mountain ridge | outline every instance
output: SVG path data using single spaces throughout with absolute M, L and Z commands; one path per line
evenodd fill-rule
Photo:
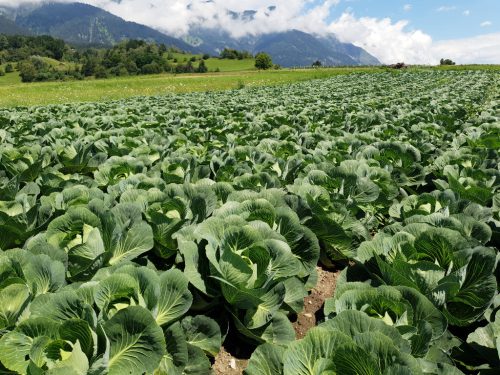
M 183 39 L 187 43 L 199 49 L 204 53 L 217 54 L 224 48 L 229 48 L 241 50 L 246 50 L 255 54 L 259 52 L 268 52 L 272 57 L 274 62 L 286 67 L 297 66 L 309 66 L 314 62 L 319 60 L 324 65 L 381 65 L 380 61 L 361 48 L 349 43 L 341 43 L 334 35 L 320 36 L 293 29 L 288 31 L 271 33 L 254 36 L 245 36 L 241 38 L 233 38 L 227 31 L 194 27 Z
M 0 7 L 0 28 L 15 29 L 37 35 L 50 35 L 74 45 L 111 46 L 125 39 L 138 39 L 164 44 L 191 53 L 207 53 L 211 55 L 217 55 L 225 48 L 249 51 L 254 54 L 261 52 L 269 53 L 275 63 L 285 67 L 300 66 L 309 66 L 318 59 L 323 65 L 331 66 L 340 65 L 380 65 L 380 61 L 361 48 L 348 43 L 342 43 L 333 34 L 325 36 L 315 35 L 298 30 L 291 30 L 253 36 L 249 35 L 235 39 L 228 31 L 199 27 L 192 27 L 187 35 L 180 38 L 173 37 L 153 28 L 126 20 L 95 6 L 76 2 L 70 3 L 47 2 L 36 5 L 31 4 L 14 7 Z M 237 17 L 251 17 L 253 12 L 247 11 Z
M 25 7 L 21 6 L 16 9 L 11 9 L 10 14 L 17 26 L 29 30 L 36 35 L 49 35 L 62 39 L 71 44 L 80 45 L 111 46 L 125 39 L 139 39 L 151 42 L 162 43 L 166 45 L 175 47 L 188 52 L 197 52 L 193 47 L 179 39 L 167 35 L 150 27 L 133 22 L 127 21 L 100 8 L 81 3 L 67 3 L 47 2 L 35 7 L 29 5 Z M 9 14 L 9 10 L 4 8 L 4 14 Z
M 29 35 L 33 34 L 30 31 L 23 28 L 19 26 L 13 21 L 11 20 L 7 17 L 1 14 L 0 15 L 0 34 L 9 35 Z

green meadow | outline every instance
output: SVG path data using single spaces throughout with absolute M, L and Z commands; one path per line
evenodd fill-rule
M 385 67 L 347 67 L 312 69 L 287 69 L 263 71 L 259 71 L 253 68 L 253 60 L 223 60 L 211 58 L 206 61 L 210 72 L 205 74 L 167 74 L 118 77 L 99 80 L 89 79 L 78 81 L 26 83 L 22 83 L 18 72 L 8 73 L 0 78 L 0 107 L 33 106 L 80 102 L 108 101 L 137 96 L 150 96 L 174 93 L 217 91 L 246 87 L 269 86 L 354 73 L 377 73 L 387 71 Z M 492 70 L 500 72 L 500 66 L 473 65 L 475 66 L 430 67 L 415 67 L 403 70 L 409 72 L 433 69 L 458 70 Z M 397 75 L 403 71 L 389 69 Z M 212 72 L 218 67 L 222 71 L 217 73 Z
M 160 95 L 168 93 L 178 93 L 212 91 L 216 91 L 246 87 L 275 85 L 307 80 L 325 78 L 341 74 L 372 72 L 379 72 L 381 68 L 334 68 L 330 69 L 279 70 L 265 71 L 250 70 L 246 71 L 197 74 L 185 74 L 179 75 L 167 74 L 118 77 L 99 80 L 93 79 L 79 81 L 22 83 L 17 72 L 7 74 L 0 78 L 0 107 L 29 106 L 81 102 L 108 101 L 137 96 L 147 96 Z

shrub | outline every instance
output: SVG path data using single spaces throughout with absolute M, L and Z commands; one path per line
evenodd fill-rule
M 456 63 L 450 59 L 443 59 L 443 57 L 440 61 L 440 65 L 444 66 L 449 65 L 447 66 L 456 65 Z
M 269 69 L 273 67 L 273 64 L 271 56 L 267 53 L 261 52 L 256 55 L 255 63 L 255 67 L 260 70 L 265 70 Z
M 198 67 L 196 71 L 199 73 L 206 73 L 208 70 L 208 68 L 207 68 L 204 60 L 201 60 Z
M 141 72 L 144 74 L 158 74 L 162 72 L 160 65 L 155 62 L 152 63 L 148 64 L 147 64 L 142 67 Z

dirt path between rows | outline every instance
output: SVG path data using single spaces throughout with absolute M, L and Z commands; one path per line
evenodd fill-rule
M 316 286 L 304 300 L 304 310 L 298 315 L 296 321 L 292 323 L 296 333 L 297 340 L 303 338 L 310 329 L 316 326 L 318 316 L 321 316 L 321 310 L 326 299 L 333 296 L 339 271 L 333 270 L 327 270 L 317 266 L 318 276 L 318 282 Z M 248 364 L 248 358 L 238 358 L 232 355 L 223 346 L 214 361 L 213 370 L 216 375 L 242 375 L 244 370 Z
M 310 329 L 316 326 L 317 320 L 317 315 L 322 315 L 322 308 L 326 299 L 332 297 L 334 293 L 336 282 L 339 272 L 327 270 L 317 266 L 318 276 L 318 282 L 316 286 L 304 300 L 304 311 L 298 315 L 297 319 L 293 324 L 296 334 L 296 339 L 302 339 Z

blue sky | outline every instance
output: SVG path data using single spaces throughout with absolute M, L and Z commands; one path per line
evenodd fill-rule
M 458 63 L 500 63 L 500 0 L 50 0 L 66 2 L 80 1 L 100 7 L 127 20 L 144 24 L 174 36 L 183 37 L 193 25 L 224 29 L 235 37 L 296 29 L 315 34 L 335 34 L 341 41 L 352 43 L 365 49 L 384 63 L 403 61 L 412 64 L 436 64 L 440 58 L 452 58 Z M 242 12 L 246 10 L 256 10 L 253 20 L 234 18 L 234 12 Z M 25 2 L 41 2 L 45 0 L 0 0 L 0 4 L 15 6 Z
M 409 29 L 419 29 L 430 35 L 434 40 L 453 39 L 470 37 L 488 33 L 500 32 L 500 0 L 456 0 L 452 1 L 426 0 L 346 0 L 341 2 L 332 10 L 330 20 L 332 21 L 344 12 L 351 11 L 358 17 L 390 18 L 394 21 L 401 20 L 410 20 Z M 488 22 L 492 24 L 483 24 Z

